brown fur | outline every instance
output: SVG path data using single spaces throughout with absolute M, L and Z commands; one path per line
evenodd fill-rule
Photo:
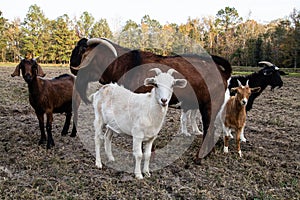
M 241 151 L 240 144 L 240 139 L 241 133 L 245 125 L 246 119 L 246 104 L 242 104 L 242 100 L 245 98 L 248 100 L 251 93 L 259 92 L 260 88 L 251 88 L 247 85 L 245 86 L 241 86 L 234 88 L 231 89 L 232 92 L 236 92 L 236 96 L 231 96 L 227 103 L 226 102 L 225 110 L 225 121 L 224 123 L 225 127 L 229 128 L 235 131 L 236 133 L 236 144 L 237 152 Z M 228 144 L 229 136 L 225 136 L 224 141 L 224 146 L 228 148 Z
M 22 71 L 22 75 L 25 81 L 27 82 L 29 91 L 29 100 L 31 105 L 34 109 L 36 114 L 39 121 L 39 125 L 41 133 L 41 138 L 38 144 L 42 144 L 46 141 L 46 137 L 44 127 L 44 114 L 46 114 L 47 118 L 46 128 L 48 137 L 47 140 L 47 148 L 54 146 L 54 142 L 51 131 L 52 129 L 53 113 L 66 113 L 66 120 L 62 131 L 62 135 L 66 135 L 68 131 L 72 114 L 72 102 L 73 88 L 75 79 L 73 75 L 65 74 L 50 80 L 51 79 L 45 79 L 39 76 L 44 76 L 44 73 L 41 68 L 36 62 L 35 60 L 27 60 L 23 59 L 17 67 L 12 75 L 12 77 L 20 75 L 20 70 Z M 73 123 L 73 127 L 71 136 L 74 137 L 76 136 L 76 128 L 75 123 L 77 120 L 77 108 L 75 112 Z M 75 95 L 75 98 L 78 98 L 76 102 L 80 103 L 79 95 Z M 74 106 L 78 108 L 79 104 Z

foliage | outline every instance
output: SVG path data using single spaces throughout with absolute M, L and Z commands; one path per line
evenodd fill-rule
M 83 12 L 79 18 L 70 19 L 67 14 L 58 17 L 54 20 L 49 20 L 44 14 L 40 7 L 35 4 L 30 6 L 27 14 L 25 20 L 16 19 L 10 23 L 0 12 L 0 62 L 16 62 L 19 54 L 25 57 L 33 57 L 40 56 L 40 62 L 44 63 L 63 64 L 67 64 L 69 60 L 72 49 L 80 37 L 102 37 L 110 39 L 123 46 L 134 49 L 138 48 L 160 54 L 165 55 L 183 53 L 202 53 L 202 49 L 198 52 L 199 46 L 203 47 L 208 53 L 220 55 L 228 59 L 233 65 L 246 66 L 256 66 L 260 60 L 265 60 L 270 61 L 280 67 L 291 67 L 295 68 L 300 66 L 300 11 L 294 9 L 288 18 L 275 20 L 267 24 L 261 24 L 251 19 L 244 20 L 239 16 L 238 12 L 235 8 L 227 7 L 218 11 L 215 17 L 211 16 L 200 18 L 188 18 L 186 23 L 180 24 L 169 23 L 163 24 L 147 15 L 143 16 L 139 24 L 129 18 L 120 31 L 112 32 L 105 18 L 97 20 L 88 12 Z

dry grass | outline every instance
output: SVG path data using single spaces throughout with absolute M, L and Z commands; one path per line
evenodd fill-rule
M 200 166 L 195 165 L 192 161 L 201 143 L 201 138 L 197 137 L 183 154 L 171 164 L 161 169 L 152 172 L 152 176 L 143 180 L 135 180 L 133 174 L 116 170 L 106 165 L 102 170 L 95 168 L 93 155 L 86 148 L 79 138 L 61 137 L 60 132 L 63 125 L 63 115 L 55 115 L 53 129 L 56 147 L 47 151 L 44 146 L 37 145 L 40 134 L 36 117 L 28 102 L 28 95 L 26 85 L 22 78 L 11 78 L 10 74 L 15 69 L 11 67 L 1 67 L 0 90 L 1 95 L 0 100 L 0 191 L 2 199 L 143 199 L 300 199 L 300 158 L 299 154 L 300 144 L 299 132 L 300 128 L 300 105 L 299 78 L 291 77 L 283 77 L 284 87 L 274 92 L 267 90 L 256 100 L 253 110 L 249 113 L 245 131 L 245 135 L 249 142 L 242 144 L 244 158 L 238 158 L 234 151 L 235 145 L 233 139 L 230 144 L 230 152 L 227 156 L 222 153 L 222 141 L 220 140 L 217 144 L 215 153 L 206 158 Z M 155 144 L 157 151 L 165 146 L 172 138 L 177 137 L 183 141 L 187 138 L 176 135 L 179 124 L 179 111 L 170 109 L 167 121 Z M 47 77 L 52 77 L 61 73 L 69 72 L 68 68 L 46 68 Z M 112 141 L 130 152 L 131 146 L 117 137 Z M 92 128 L 86 134 L 93 134 Z M 133 158 L 130 154 L 127 159 L 132 160 Z M 155 156 L 153 162 L 157 161 Z

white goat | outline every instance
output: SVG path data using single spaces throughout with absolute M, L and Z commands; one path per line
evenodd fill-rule
M 105 151 L 109 161 L 114 161 L 111 149 L 111 141 L 113 133 L 124 133 L 133 136 L 133 154 L 135 158 L 135 167 L 134 171 L 136 178 L 140 179 L 144 178 L 141 172 L 142 148 L 142 142 L 145 142 L 144 163 L 143 173 L 149 177 L 149 164 L 151 153 L 152 144 L 161 129 L 168 109 L 168 104 L 173 92 L 173 87 L 184 88 L 188 82 L 184 79 L 174 79 L 172 74 L 175 70 L 170 68 L 167 73 L 162 73 L 159 68 L 151 69 L 157 73 L 156 77 L 144 79 L 144 85 L 149 86 L 154 86 L 150 93 L 138 94 L 132 92 L 116 84 L 108 84 L 103 86 L 100 90 L 93 94 L 93 104 L 95 115 L 94 125 L 95 129 L 96 166 L 102 168 L 100 152 L 101 139 L 105 138 Z M 106 125 L 107 131 L 103 136 L 102 128 Z

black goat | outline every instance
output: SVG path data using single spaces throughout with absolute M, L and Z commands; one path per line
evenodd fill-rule
M 271 86 L 271 90 L 272 90 L 276 87 L 280 87 L 279 88 L 283 86 L 283 82 L 280 75 L 284 73 L 281 72 L 278 67 L 271 63 L 266 61 L 262 61 L 258 63 L 260 64 L 258 65 L 265 65 L 265 67 L 257 72 L 255 72 L 249 75 L 243 76 L 232 76 L 230 82 L 229 87 L 228 85 L 229 90 L 234 87 L 238 87 L 238 83 L 237 80 L 238 80 L 244 85 L 245 85 L 247 80 L 249 80 L 249 85 L 251 88 L 255 87 L 259 87 L 262 89 L 257 93 L 252 93 L 249 98 L 246 106 L 246 110 L 247 112 L 251 110 L 253 105 L 254 100 L 260 95 L 267 86 Z M 235 94 L 230 94 L 231 96 Z
M 15 70 L 11 76 L 20 76 L 20 70 L 22 71 L 22 75 L 24 79 L 28 85 L 29 93 L 29 100 L 31 105 L 34 109 L 36 114 L 39 121 L 39 125 L 41 133 L 39 144 L 45 143 L 46 139 L 45 131 L 44 126 L 44 115 L 46 112 L 47 120 L 46 126 L 47 136 L 47 149 L 48 149 L 55 145 L 52 135 L 52 131 L 53 113 L 66 113 L 66 118 L 63 129 L 61 133 L 63 135 L 67 135 L 72 115 L 72 100 L 73 88 L 75 79 L 73 75 L 65 74 L 59 76 L 53 79 L 45 79 L 43 78 L 45 75 L 41 68 L 38 64 L 35 59 L 25 59 L 21 57 L 21 62 L 17 65 Z M 73 121 L 73 127 L 71 137 L 75 137 L 77 132 L 75 124 L 77 120 L 77 109 L 73 109 L 75 110 Z M 73 98 L 79 98 L 79 96 L 74 93 L 76 97 Z M 80 101 L 74 101 L 79 103 Z

